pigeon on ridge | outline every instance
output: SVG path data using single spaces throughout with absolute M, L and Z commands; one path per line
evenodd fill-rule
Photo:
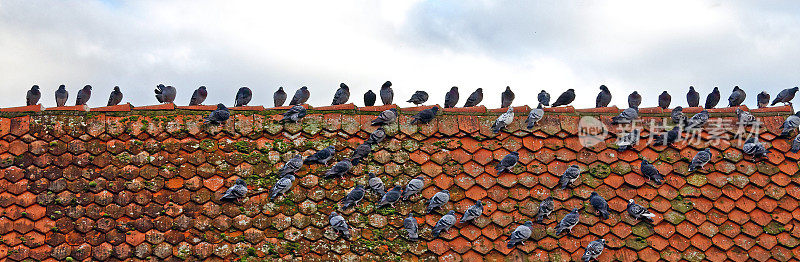
M 371 121 L 371 125 L 375 126 L 376 125 L 386 125 L 392 122 L 397 119 L 398 113 L 397 109 L 395 108 L 391 108 L 380 113 L 375 119 Z
M 658 100 L 658 106 L 662 108 L 663 109 L 667 109 L 669 106 L 671 102 L 671 95 L 666 91 L 664 91 L 659 95 Z
M 545 91 L 546 90 L 541 90 L 541 92 L 537 95 L 537 99 L 539 103 L 545 106 L 549 106 L 550 104 L 550 94 Z
M 273 95 L 274 107 L 278 107 L 283 106 L 287 98 L 287 93 L 285 92 L 283 87 L 281 86 Z
M 444 108 L 454 108 L 457 103 L 459 99 L 459 96 L 458 87 L 454 86 L 445 94 Z
M 91 96 L 91 92 L 92 88 L 90 85 L 86 85 L 80 90 L 78 92 L 76 100 L 76 105 L 86 105 Z
M 766 91 L 761 91 L 757 96 L 757 104 L 758 108 L 763 108 L 769 106 L 770 96 Z
M 736 111 L 738 122 L 738 124 L 743 125 L 752 125 L 757 123 L 757 121 L 756 117 L 752 115 L 749 111 L 745 111 L 740 108 L 737 108 Z
M 612 94 L 611 93 L 605 85 L 602 85 L 599 87 L 601 91 L 598 94 L 596 100 L 596 108 L 607 107 L 610 103 L 612 98 Z
M 289 104 L 290 105 L 301 105 L 307 102 L 307 101 L 310 97 L 310 92 L 306 86 L 302 86 L 301 88 L 296 91 Z
M 159 84 L 154 91 L 158 102 L 161 103 L 174 103 L 175 98 L 177 92 L 175 87 L 171 86 L 164 86 L 163 84 Z
M 629 124 L 633 122 L 634 120 L 638 118 L 638 108 L 634 107 L 630 107 L 622 111 L 618 116 L 612 117 L 612 124 Z
M 393 97 L 394 95 L 392 87 L 391 89 L 392 84 L 390 81 L 386 81 L 382 86 L 379 92 L 383 104 L 386 105 L 391 105 L 393 101 Z
M 26 96 L 26 105 L 29 106 L 38 104 L 38 100 L 39 101 L 41 97 L 41 93 L 39 89 L 40 89 L 38 85 L 33 85 L 30 90 L 27 91 Z
M 482 101 L 483 97 L 483 92 L 482 88 L 478 88 L 469 96 L 464 106 L 465 107 L 472 107 L 476 106 Z
M 686 125 L 687 129 L 694 129 L 701 128 L 707 123 L 709 118 L 709 114 L 707 110 L 704 109 L 687 120 L 687 124 Z
M 800 88 L 796 87 L 788 89 L 786 89 L 782 90 L 776 97 L 771 104 L 771 106 L 773 106 L 778 103 L 791 104 L 791 101 L 794 97 L 796 93 Z
M 568 90 L 561 94 L 557 99 L 552 105 L 552 107 L 555 107 L 563 105 L 567 105 L 573 102 L 575 98 L 575 94 L 574 89 L 568 89 Z
M 222 123 L 226 121 L 230 118 L 230 112 L 227 107 L 226 107 L 221 103 L 217 105 L 217 108 L 213 111 L 205 118 L 204 123 L 208 124 L 217 125 Z
M 513 91 L 511 91 L 510 86 L 507 86 L 504 92 L 502 92 L 501 97 L 501 108 L 505 108 L 510 107 L 512 103 L 515 98 L 515 95 Z
M 340 87 L 335 93 L 332 101 L 332 105 L 338 105 L 345 104 L 349 99 L 350 95 L 350 91 L 348 86 L 344 83 L 340 83 Z
M 235 107 L 238 107 L 245 106 L 251 101 L 252 97 L 252 91 L 250 88 L 246 87 L 241 87 L 237 92 L 235 99 Z
M 207 90 L 205 86 L 201 86 L 195 90 L 192 95 L 190 99 L 189 106 L 193 106 L 200 105 L 206 100 L 207 96 Z
M 414 124 L 418 123 L 422 124 L 426 124 L 432 121 L 435 117 L 439 109 L 437 105 L 427 109 L 422 110 L 412 117 L 410 124 Z
M 710 109 L 715 107 L 718 103 L 720 99 L 720 92 L 718 88 L 719 87 L 714 87 L 714 88 L 711 93 L 707 96 L 704 109 Z
M 513 121 L 514 117 L 514 108 L 508 106 L 508 110 L 504 113 L 499 116 L 493 124 L 491 128 L 493 133 L 499 133 L 501 130 L 506 128 Z
M 691 107 L 698 107 L 699 105 L 700 96 L 698 92 L 695 90 L 693 86 L 690 86 L 687 94 L 687 98 L 688 106 Z
M 688 119 L 687 119 L 686 115 L 682 112 L 683 108 L 680 106 L 678 106 L 671 110 L 671 118 L 673 123 L 677 125 L 685 125 Z
M 637 108 L 641 105 L 642 99 L 641 95 L 637 92 L 639 91 L 633 91 L 628 97 L 628 103 L 629 107 L 633 108 Z
M 123 95 L 119 87 L 117 86 L 115 86 L 109 97 L 109 99 L 107 105 L 108 106 L 112 106 L 117 105 L 122 102 Z
M 55 98 L 57 106 L 58 107 L 64 107 L 68 98 L 68 91 L 66 90 L 64 85 L 60 85 L 58 89 L 55 93 Z
M 735 86 L 732 93 L 729 97 L 729 107 L 733 107 L 741 105 L 741 103 L 745 100 L 746 96 L 746 92 L 737 86 Z
M 364 95 L 364 102 L 365 106 L 374 106 L 377 98 L 377 96 L 372 90 L 368 90 Z
M 416 91 L 407 102 L 412 103 L 418 106 L 419 105 L 424 103 L 428 100 L 429 96 L 427 92 L 423 91 Z

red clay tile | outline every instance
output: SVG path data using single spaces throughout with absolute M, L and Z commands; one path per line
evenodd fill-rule
M 95 108 L 91 108 L 90 111 L 105 112 L 127 112 L 132 110 L 133 106 L 129 103 L 124 103 L 126 104 L 121 104 L 112 106 L 100 107 Z
M 0 112 L 39 112 L 43 111 L 43 108 L 41 104 L 35 104 L 37 105 L 25 106 L 14 107 L 4 108 L 0 109 Z
M 47 108 L 44 110 L 49 111 L 90 111 L 90 109 L 88 106 L 84 105 L 75 105 L 77 106 L 73 106 L 53 107 Z
M 176 109 L 175 104 L 171 103 L 163 103 L 163 104 L 144 106 L 134 107 L 134 110 L 172 110 Z
M 458 113 L 483 113 L 487 112 L 487 110 L 485 106 L 479 105 L 480 106 L 470 107 L 466 107 L 448 108 L 444 108 L 441 110 L 445 112 Z

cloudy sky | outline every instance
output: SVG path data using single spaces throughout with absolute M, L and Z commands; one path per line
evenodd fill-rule
M 703 96 L 719 85 L 725 100 L 735 84 L 748 91 L 747 105 L 754 106 L 756 93 L 766 89 L 774 96 L 779 90 L 798 85 L 800 75 L 800 1 L 536 1 L 401 0 L 309 1 L 237 1 L 220 6 L 218 1 L 60 1 L 0 0 L 0 89 L 6 94 L 0 97 L 1 107 L 23 105 L 26 90 L 35 83 L 42 87 L 44 106 L 54 106 L 53 92 L 59 84 L 67 85 L 72 103 L 79 87 L 90 83 L 94 88 L 91 106 L 105 105 L 113 85 L 121 86 L 125 99 L 135 105 L 154 104 L 153 89 L 160 82 L 178 87 L 177 104 L 187 104 L 192 91 L 199 85 L 207 86 L 210 94 L 206 104 L 232 103 L 236 89 L 246 85 L 255 91 L 254 104 L 271 105 L 272 92 L 282 85 L 291 93 L 303 84 L 311 88 L 311 105 L 328 105 L 340 81 L 351 86 L 353 103 L 363 105 L 362 94 L 368 89 L 377 90 L 385 80 L 393 81 L 397 101 L 404 101 L 416 90 L 428 90 L 432 102 L 442 104 L 445 91 L 454 85 L 461 87 L 462 101 L 477 87 L 484 88 L 484 106 L 499 107 L 499 93 L 508 85 L 518 94 L 514 105 L 535 105 L 535 94 L 545 88 L 555 97 L 569 87 L 578 90 L 577 107 L 593 107 L 599 84 L 607 84 L 615 95 L 613 102 L 621 107 L 632 90 L 643 92 L 645 106 L 655 106 L 657 94 L 666 89 L 673 94 L 673 105 L 684 105 L 687 86 L 694 85 Z

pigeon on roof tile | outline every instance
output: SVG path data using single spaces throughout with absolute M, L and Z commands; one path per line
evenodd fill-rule
M 445 232 L 451 228 L 455 223 L 456 222 L 455 211 L 451 210 L 445 215 L 439 219 L 435 225 L 432 230 L 432 234 L 434 238 L 439 238 L 440 234 Z
M 439 109 L 438 106 L 434 106 L 431 108 L 425 109 L 419 112 L 411 118 L 410 124 L 414 124 L 418 123 L 422 124 L 426 124 L 432 121 L 435 117 Z
M 295 154 L 292 158 L 285 163 L 278 171 L 278 177 L 282 177 L 285 175 L 290 174 L 294 174 L 302 168 L 303 164 L 303 159 L 301 155 L 299 154 Z
M 352 206 L 354 206 L 358 205 L 358 202 L 362 200 L 365 194 L 364 186 L 360 185 L 356 185 L 353 190 L 352 190 L 341 200 L 340 205 L 342 209 L 346 209 Z
M 385 186 L 381 178 L 377 176 L 376 177 L 373 173 L 369 173 L 368 178 L 368 184 L 367 182 L 368 187 L 376 196 L 381 197 L 386 194 L 385 190 Z
M 348 239 L 352 238 L 351 237 L 350 228 L 347 223 L 346 221 L 341 215 L 334 211 L 330 214 L 329 218 L 329 222 L 331 226 L 331 227 L 334 231 L 343 235 Z
M 512 168 L 518 163 L 519 159 L 519 153 L 517 152 L 510 152 L 510 153 L 503 157 L 496 167 L 497 175 L 501 174 L 503 172 L 508 171 Z
M 540 224 L 542 224 L 545 218 L 549 218 L 550 214 L 554 211 L 555 207 L 553 198 L 552 196 L 548 196 L 547 198 L 542 201 L 539 205 L 539 208 L 536 215 L 536 222 Z
M 365 142 L 367 144 L 372 145 L 376 145 L 383 141 L 386 137 L 387 135 L 383 127 L 380 127 L 373 131 Z
M 622 111 L 618 116 L 612 117 L 612 124 L 629 124 L 639 117 L 638 113 L 639 109 L 635 107 L 631 107 Z
M 537 123 L 542 119 L 544 115 L 544 111 L 540 102 L 538 106 L 530 111 L 527 118 L 526 119 L 526 126 L 528 129 L 532 129 L 535 125 Z
M 650 162 L 643 158 L 641 160 L 640 170 L 643 176 L 649 180 L 655 181 L 654 182 L 659 185 L 663 183 L 663 177 L 655 166 L 650 163 Z
M 511 249 L 518 244 L 524 245 L 524 242 L 529 239 L 532 234 L 532 228 L 533 224 L 531 221 L 527 221 L 522 225 L 518 226 L 511 234 L 508 239 L 507 248 Z
M 382 196 L 380 201 L 377 206 L 377 208 L 380 208 L 387 205 L 394 207 L 393 203 L 395 203 L 401 199 L 401 193 L 402 187 L 398 185 L 397 185 L 387 192 Z
M 645 220 L 652 221 L 652 218 L 656 216 L 655 215 L 642 206 L 638 204 L 637 205 L 633 199 L 629 199 L 627 207 L 627 211 L 629 215 L 633 218 L 637 220 Z
M 754 156 L 752 157 L 757 158 L 766 158 L 769 152 L 765 147 L 763 143 L 758 142 L 755 138 L 756 137 L 750 137 L 743 145 L 742 152 L 748 155 Z
M 295 123 L 307 115 L 307 111 L 304 107 L 299 105 L 295 105 L 288 110 L 284 113 L 283 112 L 283 117 L 279 122 L 283 123 L 287 122 L 291 123 Z
M 580 170 L 579 166 L 575 165 L 570 165 L 564 172 L 560 178 L 559 183 L 561 185 L 561 189 L 564 189 L 570 184 L 577 180 L 580 175 Z
M 557 236 L 562 234 L 566 232 L 571 233 L 572 228 L 579 223 L 579 219 L 580 215 L 579 216 L 578 208 L 573 208 L 571 212 L 566 215 L 556 226 L 554 230 Z
M 422 176 L 418 176 L 418 177 L 410 180 L 403 191 L 403 192 L 402 196 L 403 200 L 407 200 L 412 196 L 420 192 L 424 187 L 424 179 Z
M 353 164 L 350 160 L 346 159 L 343 160 L 338 162 L 333 166 L 324 174 L 324 178 L 329 179 L 341 177 L 352 169 L 353 165 Z
M 484 210 L 482 201 L 478 200 L 476 200 L 474 205 L 470 206 L 464 213 L 460 221 L 460 223 L 466 223 L 474 220 L 482 215 Z
M 222 103 L 218 104 L 216 109 L 214 110 L 205 118 L 204 123 L 208 124 L 217 125 L 222 123 L 226 121 L 230 118 L 230 112 L 227 107 L 226 108 Z
M 688 168 L 688 171 L 691 172 L 701 168 L 711 160 L 712 154 L 710 150 L 710 148 L 707 148 L 702 151 L 698 152 L 692 159 Z
M 673 124 L 680 125 L 685 125 L 688 119 L 687 119 L 686 115 L 682 112 L 683 110 L 682 106 L 678 106 L 671 110 L 671 117 Z
M 655 138 L 654 145 L 669 145 L 673 143 L 679 139 L 681 134 L 681 130 L 679 126 L 675 126 L 670 130 L 662 134 L 660 134 Z
M 795 153 L 800 152 L 800 134 L 798 134 L 792 141 L 790 152 Z
M 334 156 L 336 152 L 335 147 L 331 145 L 319 151 L 304 159 L 304 163 L 310 163 L 308 164 L 316 163 L 321 164 L 327 166 L 328 161 L 332 159 Z
M 390 108 L 392 109 L 385 110 L 378 115 L 375 119 L 371 121 L 371 125 L 385 125 L 390 123 L 396 120 L 398 115 L 398 112 L 396 108 Z
M 449 190 L 446 190 L 446 189 L 436 193 L 429 201 L 428 205 L 426 209 L 426 213 L 432 213 L 434 210 L 443 206 L 449 202 L 450 198 Z
M 781 129 L 781 137 L 789 137 L 792 131 L 796 130 L 800 125 L 800 111 L 799 111 L 794 114 L 789 116 L 788 116 L 779 128 Z
M 605 199 L 596 192 L 592 192 L 590 196 L 589 201 L 590 203 L 602 218 L 603 219 L 608 219 L 610 216 L 609 208 L 608 203 Z
M 238 178 L 233 186 L 226 190 L 220 199 L 223 200 L 233 201 L 237 201 L 240 199 L 245 197 L 248 191 L 246 181 L 240 178 Z
M 281 177 L 275 184 L 270 191 L 269 199 L 275 199 L 277 196 L 282 195 L 288 192 L 291 188 L 295 179 L 294 175 L 291 173 Z
M 605 240 L 603 239 L 598 239 L 600 240 L 596 240 L 589 243 L 586 248 L 584 254 L 581 259 L 582 261 L 587 262 L 592 260 L 595 259 L 601 255 L 604 249 L 605 244 Z
M 640 137 L 640 131 L 639 129 L 635 129 L 630 132 L 625 133 L 620 136 L 618 136 L 618 138 L 616 142 L 617 148 L 618 146 L 617 150 L 621 152 L 633 147 L 634 146 L 639 143 Z
M 410 212 L 408 217 L 403 221 L 403 225 L 409 239 L 410 240 L 415 241 L 419 239 L 418 225 L 418 221 L 417 220 L 413 215 L 414 214 Z
M 508 107 L 508 111 L 504 113 L 499 116 L 493 124 L 491 128 L 493 133 L 498 133 L 502 130 L 506 128 L 509 124 L 511 124 L 514 118 L 514 110 L 512 107 Z

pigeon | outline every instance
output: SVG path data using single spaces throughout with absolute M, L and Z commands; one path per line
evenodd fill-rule
M 424 178 L 421 176 L 418 177 L 413 179 L 409 181 L 404 190 L 402 196 L 403 200 L 407 200 L 412 196 L 420 192 L 424 186 Z
M 274 103 L 274 107 L 278 107 L 283 106 L 287 98 L 287 93 L 285 92 L 283 87 L 281 86 L 275 93 L 274 91 L 273 97 Z
M 295 105 L 292 107 L 284 113 L 282 114 L 283 118 L 278 122 L 283 123 L 287 122 L 294 123 L 295 123 L 307 115 L 307 111 L 303 106 L 299 105 Z
M 491 128 L 493 133 L 499 133 L 501 130 L 506 128 L 513 121 L 514 117 L 514 108 L 508 106 L 508 110 L 504 113 L 499 116 L 493 124 Z
M 233 186 L 226 190 L 220 199 L 221 200 L 227 200 L 231 201 L 238 200 L 245 197 L 248 191 L 246 181 L 240 178 L 238 178 Z
M 26 105 L 28 106 L 35 105 L 37 104 L 41 97 L 41 93 L 38 85 L 33 85 L 30 90 L 27 91 L 26 98 Z
M 227 107 L 226 107 L 221 103 L 217 105 L 217 108 L 213 111 L 205 118 L 204 123 L 208 124 L 217 125 L 222 123 L 226 121 L 230 118 L 230 112 Z
M 398 114 L 398 112 L 396 108 L 391 108 L 380 113 L 375 119 L 371 121 L 371 125 L 375 126 L 376 125 L 386 125 L 392 122 L 397 118 Z
M 601 196 L 596 192 L 592 192 L 590 196 L 589 201 L 592 206 L 599 214 L 603 219 L 607 219 L 610 217 L 609 208 L 607 201 Z
M 605 85 L 601 85 L 600 88 L 601 92 L 597 95 L 596 102 L 596 108 L 605 107 L 606 107 L 610 104 L 612 96 L 611 92 L 608 89 Z
M 365 106 L 374 106 L 377 98 L 377 96 L 372 90 L 368 90 L 364 95 L 364 102 Z
M 538 122 L 542 119 L 544 115 L 544 111 L 540 102 L 537 107 L 531 110 L 526 120 L 526 126 L 528 129 L 532 129 L 535 125 Z
M 250 88 L 246 87 L 241 87 L 237 92 L 235 99 L 235 107 L 238 107 L 245 106 L 251 101 L 252 97 L 252 91 Z
M 580 175 L 580 168 L 576 165 L 570 165 L 565 171 L 560 178 L 559 182 L 561 186 L 561 189 L 564 189 L 570 184 L 577 180 Z
M 729 97 L 729 107 L 733 107 L 741 105 L 741 103 L 745 100 L 746 96 L 746 95 L 745 91 L 741 89 L 737 86 L 735 86 L 732 93 Z
M 386 105 L 391 105 L 393 101 L 393 97 L 394 95 L 392 87 L 391 89 L 392 84 L 390 81 L 386 81 L 381 87 L 380 92 L 380 96 L 383 104 Z
M 340 177 L 341 177 L 352 169 L 353 165 L 353 163 L 349 160 L 346 159 L 338 162 L 325 173 L 324 178 L 329 179 Z
M 682 112 L 683 108 L 680 106 L 678 106 L 671 110 L 671 118 L 674 124 L 678 125 L 682 125 L 686 123 L 687 119 L 686 115 Z
M 86 105 L 91 96 L 91 92 L 92 88 L 90 85 L 85 85 L 82 89 L 78 91 L 76 101 L 76 106 L 79 105 Z
M 720 92 L 718 88 L 719 87 L 714 87 L 714 88 L 711 93 L 707 96 L 704 109 L 710 109 L 715 107 L 718 103 L 720 99 Z
M 502 92 L 501 97 L 501 108 L 505 108 L 510 107 L 512 103 L 515 98 L 515 95 L 513 91 L 511 91 L 510 86 L 507 86 L 504 92 Z
M 518 163 L 519 159 L 519 153 L 517 152 L 510 152 L 510 153 L 503 157 L 496 167 L 496 170 L 498 175 L 505 171 L 509 171 Z
M 663 109 L 667 109 L 669 106 L 671 102 L 671 95 L 666 91 L 664 91 L 659 95 L 658 100 L 658 106 L 662 108 Z
M 438 106 L 434 106 L 431 108 L 425 109 L 419 112 L 411 118 L 410 124 L 414 124 L 418 123 L 422 124 L 426 124 L 432 121 L 435 117 L 439 109 Z
M 566 92 L 562 93 L 552 105 L 554 107 L 560 106 L 563 105 L 567 105 L 573 102 L 575 98 L 575 94 L 574 89 L 568 89 Z
M 619 151 L 624 151 L 634 146 L 639 142 L 640 138 L 640 129 L 634 129 L 632 131 L 621 136 L 618 136 L 618 138 L 616 142 L 618 152 Z
M 483 92 L 482 88 L 478 88 L 469 96 L 464 106 L 465 107 L 472 107 L 476 106 L 482 101 L 483 97 Z
M 301 155 L 295 153 L 294 157 L 289 160 L 279 169 L 278 173 L 278 177 L 282 177 L 288 174 L 294 174 L 302 168 L 303 164 L 303 159 Z
M 470 222 L 479 217 L 483 214 L 483 204 L 480 200 L 476 200 L 474 205 L 469 207 L 465 212 L 460 221 L 460 223 L 465 223 Z
M 432 211 L 443 206 L 450 200 L 450 196 L 449 191 L 446 189 L 436 193 L 429 201 L 426 211 L 429 215 Z
M 688 168 L 688 171 L 691 172 L 703 167 L 706 164 L 711 160 L 712 154 L 709 148 L 707 148 L 702 151 L 698 152 L 692 159 Z
M 376 176 L 372 173 L 369 173 L 368 182 L 368 186 L 371 191 L 376 195 L 380 197 L 381 197 L 386 194 L 384 184 L 381 178 Z
M 365 142 L 367 144 L 372 145 L 376 145 L 384 140 L 387 136 L 383 127 L 379 127 L 379 128 L 372 132 L 368 138 Z
M 451 210 L 445 215 L 439 219 L 435 225 L 432 230 L 432 234 L 434 238 L 438 238 L 439 237 L 441 233 L 445 232 L 452 227 L 455 223 L 456 222 L 455 211 Z
M 664 183 L 663 182 L 664 178 L 663 177 L 655 166 L 645 159 L 642 159 L 641 165 L 640 166 L 640 170 L 643 176 L 659 185 Z
M 800 126 L 800 110 L 793 115 L 788 116 L 786 119 L 779 128 L 783 131 L 781 131 L 781 136 L 784 137 L 789 137 L 792 131 L 796 129 Z
M 451 108 L 455 107 L 459 99 L 458 87 L 454 86 L 445 94 L 444 108 Z
M 118 86 L 115 86 L 112 92 L 111 93 L 108 101 L 107 106 L 112 106 L 117 105 L 122 101 L 123 95 Z
M 269 199 L 275 199 L 278 195 L 283 195 L 289 191 L 293 185 L 294 179 L 295 181 L 295 177 L 294 175 L 290 173 L 282 177 L 277 181 L 273 187 L 270 192 Z
M 189 106 L 193 106 L 200 105 L 206 100 L 207 96 L 207 90 L 205 86 L 201 86 L 195 90 L 192 95 L 190 99 Z
M 601 239 L 590 242 L 587 246 L 581 260 L 585 262 L 592 261 L 590 260 L 595 259 L 601 255 L 604 249 L 605 241 L 604 239 Z
M 754 137 L 750 137 L 743 145 L 742 151 L 746 154 L 749 155 L 753 156 L 755 158 L 765 158 L 769 152 L 762 143 L 758 142 Z
M 427 92 L 423 91 L 416 91 L 407 102 L 412 103 L 418 106 L 419 105 L 424 103 L 428 100 L 429 96 Z
M 695 90 L 693 86 L 690 86 L 687 94 L 687 98 L 688 106 L 691 107 L 698 107 L 699 105 L 700 96 L 698 92 Z
M 556 226 L 554 229 L 557 236 L 565 232 L 567 232 L 571 233 L 572 228 L 579 223 L 579 219 L 580 215 L 579 216 L 578 208 L 573 208 L 571 212 L 566 215 L 565 216 Z
M 343 234 L 347 239 L 351 238 L 350 232 L 350 228 L 347 223 L 346 221 L 341 215 L 334 211 L 330 214 L 329 219 L 330 224 L 333 230 L 337 233 Z
M 336 152 L 335 147 L 331 145 L 315 153 L 308 157 L 303 160 L 303 163 L 309 163 L 307 164 L 316 163 L 321 164 L 327 166 L 328 161 L 332 159 L 334 156 Z
M 348 101 L 350 96 L 350 92 L 349 88 L 346 84 L 342 83 L 340 83 L 340 87 L 335 93 L 333 98 L 332 105 L 339 105 L 344 104 Z
M 612 124 L 629 124 L 633 122 L 634 120 L 638 118 L 638 108 L 634 107 L 629 107 L 621 112 L 618 116 L 614 117 L 612 117 Z
M 637 220 L 647 220 L 652 221 L 652 219 L 656 215 L 652 213 L 647 210 L 647 209 L 640 205 L 635 203 L 634 199 L 629 199 L 627 207 L 627 211 L 629 215 L 633 218 Z
M 786 89 L 782 90 L 776 97 L 771 104 L 771 106 L 773 106 L 778 103 L 780 102 L 786 104 L 791 104 L 791 101 L 794 97 L 796 93 L 800 88 L 796 87 L 788 89 Z
M 550 104 L 550 94 L 545 91 L 546 90 L 540 90 L 542 91 L 538 94 L 537 99 L 539 103 L 545 106 L 549 106 Z
M 377 208 L 380 208 L 387 205 L 394 207 L 393 204 L 400 200 L 401 196 L 401 191 L 402 187 L 398 185 L 397 185 L 383 195 L 380 201 L 377 206 Z
M 352 206 L 358 205 L 358 202 L 362 200 L 365 194 L 364 186 L 360 185 L 356 185 L 354 189 L 350 191 L 340 203 L 340 205 L 342 209 L 346 209 Z
M 296 91 L 289 104 L 290 105 L 301 105 L 307 102 L 307 101 L 310 97 L 310 92 L 309 92 L 307 87 L 306 86 L 302 86 L 301 88 Z
M 690 118 L 687 120 L 687 124 L 686 125 L 688 129 L 692 129 L 701 128 L 706 124 L 709 118 L 709 114 L 707 110 L 704 110 L 694 115 Z
M 372 149 L 370 144 L 369 144 L 365 142 L 356 147 L 356 148 L 353 152 L 350 158 L 353 163 L 353 165 L 357 165 L 357 163 L 359 163 L 366 157 L 370 154 Z
M 539 205 L 539 208 L 536 215 L 536 222 L 541 224 L 544 220 L 545 216 L 549 218 L 549 216 L 554 210 L 555 209 L 553 197 L 552 196 L 548 196 L 547 198 L 542 201 Z
M 758 123 L 756 117 L 752 115 L 749 111 L 745 111 L 737 107 L 736 111 L 738 122 L 741 125 L 750 125 Z
M 641 105 L 642 99 L 641 95 L 636 91 L 633 91 L 628 97 L 628 103 L 629 107 L 633 108 L 637 108 Z
M 792 141 L 791 147 L 790 151 L 793 153 L 796 153 L 800 151 L 800 134 L 798 134 Z
M 403 222 L 404 229 L 406 230 L 407 234 L 407 236 L 410 240 L 415 241 L 419 239 L 418 225 L 418 221 L 417 220 L 413 215 L 413 213 L 409 213 L 409 215 Z
M 508 239 L 507 248 L 511 249 L 518 244 L 524 245 L 524 241 L 528 240 L 532 233 L 531 229 L 533 225 L 532 221 L 527 221 L 522 225 L 518 226 L 511 234 Z
M 765 91 L 761 91 L 757 96 L 757 104 L 758 108 L 763 108 L 768 106 L 770 98 L 770 95 Z
M 175 99 L 176 95 L 177 92 L 175 87 L 171 86 L 164 86 L 163 84 L 159 84 L 154 91 L 155 93 L 156 98 L 159 103 L 173 103 Z
M 669 145 L 673 143 L 679 139 L 681 134 L 681 130 L 679 126 L 675 126 L 674 128 L 669 131 L 663 134 L 658 135 L 655 139 L 654 144 L 657 145 Z
M 64 107 L 68 98 L 68 91 L 66 90 L 64 85 L 60 85 L 58 89 L 55 93 L 55 97 L 57 105 L 57 107 Z

